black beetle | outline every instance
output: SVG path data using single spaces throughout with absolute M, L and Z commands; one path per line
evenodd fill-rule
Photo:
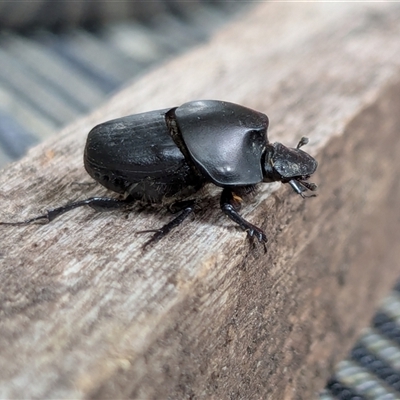
M 45 214 L 22 222 L 1 224 L 19 225 L 39 220 L 51 221 L 58 216 L 77 207 L 88 205 L 98 211 L 118 209 L 136 201 L 147 203 L 169 204 L 181 214 L 159 229 L 143 232 L 156 232 L 144 246 L 160 239 L 186 219 L 194 210 L 195 200 L 185 200 L 209 182 L 223 188 L 220 202 L 221 210 L 251 236 L 264 243 L 268 240 L 264 232 L 241 217 L 237 211 L 242 196 L 253 191 L 257 183 L 279 181 L 290 184 L 294 191 L 303 197 L 306 190 L 316 191 L 317 186 L 307 181 L 317 168 L 317 161 L 299 148 L 309 141 L 303 137 L 295 148 L 288 148 L 280 143 L 269 143 L 267 137 L 268 117 L 264 114 L 236 104 L 214 100 L 191 101 L 177 107 L 136 114 L 102 123 L 93 128 L 88 135 L 84 156 L 85 169 L 91 177 L 108 189 L 124 195 L 123 199 L 94 197 L 51 210 Z

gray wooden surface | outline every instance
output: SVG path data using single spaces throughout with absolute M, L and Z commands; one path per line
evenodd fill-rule
M 0 329 L 2 397 L 95 398 L 233 398 L 310 399 L 323 387 L 335 363 L 345 355 L 362 326 L 366 326 L 378 301 L 399 274 L 399 166 L 400 44 L 399 6 L 395 4 L 265 4 L 217 34 L 212 41 L 146 75 L 89 116 L 67 127 L 59 136 L 30 151 L 28 158 L 4 170 L 0 178 L 1 220 L 16 220 L 37 214 L 40 210 L 79 198 L 106 193 L 100 188 L 74 184 L 88 180 L 82 165 L 82 151 L 87 132 L 96 123 L 130 113 L 176 105 L 195 98 L 217 98 L 237 102 L 267 113 L 271 119 L 270 139 L 294 145 L 303 134 L 311 139 L 307 150 L 321 162 L 314 180 L 320 184 L 319 197 L 304 201 L 280 185 L 264 185 L 258 196 L 243 209 L 243 216 L 265 228 L 269 236 L 268 254 L 249 248 L 244 233 L 237 230 L 219 212 L 217 195 L 212 190 L 195 219 L 145 253 L 139 248 L 146 239 L 134 232 L 158 226 L 171 218 L 165 211 L 100 214 L 80 209 L 45 226 L 1 227 L 1 310 Z

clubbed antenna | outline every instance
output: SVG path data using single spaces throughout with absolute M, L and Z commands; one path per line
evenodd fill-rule
M 305 145 L 308 144 L 309 140 L 308 138 L 304 137 L 302 137 L 298 143 L 296 148 L 299 149 L 301 149 L 299 148 Z

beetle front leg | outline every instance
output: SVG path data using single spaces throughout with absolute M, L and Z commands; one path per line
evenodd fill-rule
M 149 245 L 154 243 L 158 241 L 169 233 L 173 229 L 178 226 L 194 211 L 195 205 L 195 200 L 184 201 L 175 203 L 169 208 L 175 212 L 182 211 L 179 215 L 171 221 L 165 225 L 158 229 L 145 230 L 136 232 L 137 233 L 143 233 L 156 232 L 142 247 L 144 249 Z
M 304 181 L 300 181 L 292 179 L 287 183 L 289 183 L 293 190 L 303 198 L 303 199 L 309 197 L 314 197 L 318 196 L 316 194 L 306 195 L 304 193 L 307 189 L 313 191 L 317 190 L 317 185 L 313 183 Z
M 226 215 L 240 226 L 240 228 L 247 232 L 248 238 L 257 238 L 259 242 L 265 243 L 267 242 L 267 238 L 264 232 L 259 228 L 244 219 L 237 211 L 235 206 L 239 202 L 235 198 L 234 193 L 229 189 L 225 188 L 222 192 L 220 200 L 220 205 L 222 210 Z
M 126 206 L 134 201 L 134 200 L 128 197 L 128 198 L 122 200 L 118 199 L 102 197 L 94 197 L 79 201 L 78 201 L 53 209 L 48 210 L 45 214 L 23 221 L 17 222 L 0 222 L 0 225 L 11 225 L 15 226 L 20 225 L 27 225 L 33 222 L 40 221 L 47 223 L 52 221 L 59 216 L 67 212 L 79 207 L 85 206 L 89 206 L 97 211 L 101 212 L 110 211 L 126 207 Z

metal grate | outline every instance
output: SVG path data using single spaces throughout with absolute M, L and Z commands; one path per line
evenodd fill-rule
M 384 400 L 400 400 L 400 281 L 395 287 L 393 291 L 384 301 L 380 309 L 374 317 L 370 328 L 366 329 L 351 351 L 347 359 L 341 362 L 336 366 L 334 375 L 328 382 L 324 391 L 320 396 L 320 400 L 329 400 L 333 399 L 344 400 L 361 400 L 365 399 Z

